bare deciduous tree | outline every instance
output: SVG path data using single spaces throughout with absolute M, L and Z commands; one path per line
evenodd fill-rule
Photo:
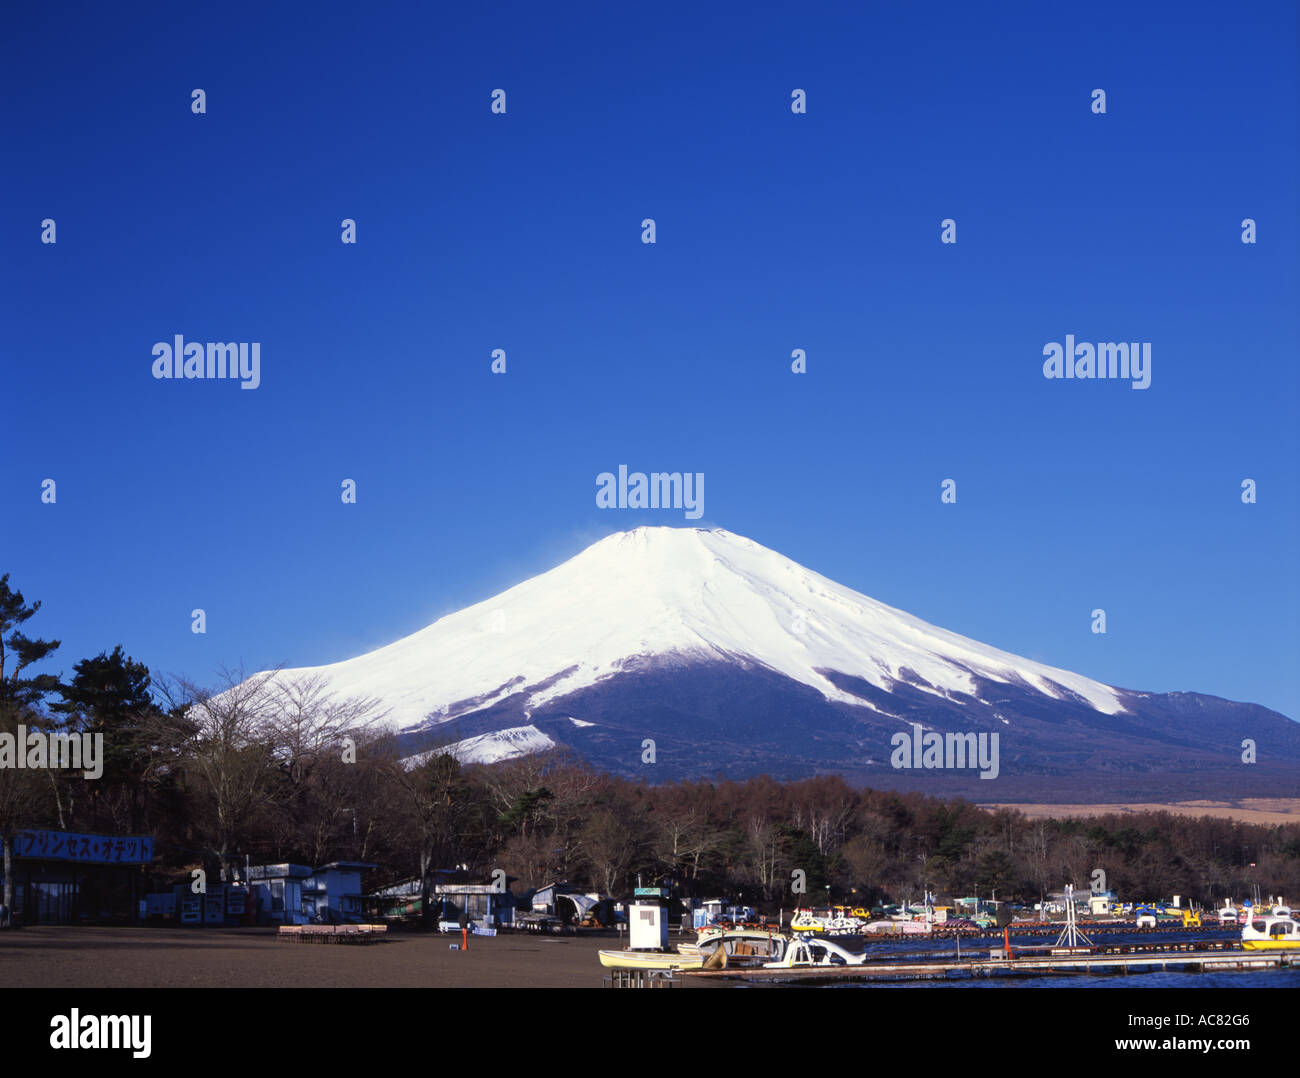
M 318 673 L 307 673 L 292 677 L 281 675 L 271 678 L 266 687 L 272 700 L 267 723 L 267 732 L 274 743 L 276 755 L 293 785 L 299 785 L 311 769 L 324 755 L 339 755 L 346 737 L 356 739 L 370 732 L 387 719 L 389 711 L 375 698 L 340 698 L 330 690 L 328 679 Z
M 158 689 L 173 709 L 182 712 L 191 726 L 187 756 L 191 770 L 203 781 L 211 813 L 207 836 L 209 848 L 228 879 L 237 863 L 238 842 L 246 827 L 272 799 L 273 788 L 270 783 L 275 746 L 272 732 L 276 710 L 275 671 L 251 675 L 222 669 L 222 687 L 212 692 L 183 679 L 163 679 Z

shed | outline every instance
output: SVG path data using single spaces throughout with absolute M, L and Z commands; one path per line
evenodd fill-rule
M 310 918 L 304 913 L 303 900 L 303 883 L 312 877 L 312 869 L 306 866 L 287 864 L 252 866 L 249 872 L 249 879 L 258 919 L 287 924 L 307 924 Z

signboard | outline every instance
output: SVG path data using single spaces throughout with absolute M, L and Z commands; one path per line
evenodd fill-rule
M 82 863 L 136 865 L 152 863 L 153 859 L 153 836 L 127 836 L 119 837 L 45 830 L 23 830 L 16 833 L 14 844 L 14 855 L 19 858 L 56 860 Z

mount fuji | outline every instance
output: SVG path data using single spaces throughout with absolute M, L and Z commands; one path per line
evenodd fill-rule
M 453 747 L 462 760 L 490 762 L 563 744 L 611 773 L 648 779 L 769 775 L 785 779 L 835 772 L 864 785 L 1005 800 L 1095 800 L 1294 795 L 1300 788 L 1300 724 L 1264 707 L 1193 693 L 1147 693 L 1119 688 L 1017 656 L 926 623 L 814 572 L 753 541 L 719 529 L 643 527 L 610 535 L 558 566 L 379 650 L 327 666 L 280 672 L 279 678 L 318 673 L 337 695 L 378 698 L 388 709 L 406 755 Z M 905 770 L 891 764 L 891 737 L 914 731 L 999 735 L 1001 763 L 997 781 L 981 781 L 973 770 Z M 1256 743 L 1259 763 L 1243 763 L 1244 740 Z

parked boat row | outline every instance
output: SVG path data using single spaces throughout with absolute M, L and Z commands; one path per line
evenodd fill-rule
M 599 952 L 601 965 L 613 969 L 680 971 L 738 969 L 792 969 L 839 966 L 861 966 L 866 963 L 868 951 L 856 953 L 823 936 L 806 931 L 788 934 L 760 927 L 721 929 L 711 928 L 702 931 L 695 942 L 679 944 L 676 952 L 664 950 L 603 950 Z M 1241 950 L 1260 951 L 1300 949 L 1300 924 L 1284 906 L 1269 915 L 1257 917 L 1241 928 Z M 1079 947 L 1077 953 L 1091 952 L 1095 948 Z
M 841 935 L 930 935 L 937 923 L 931 907 L 916 911 L 905 909 L 887 917 L 873 917 L 871 912 L 859 907 L 832 906 L 824 909 L 802 908 L 796 909 L 790 924 L 792 932 L 803 934 Z M 972 920 L 954 919 L 944 923 L 945 927 L 976 929 L 983 926 Z
M 937 906 L 928 892 L 924 907 L 914 911 L 905 906 L 884 911 L 842 906 L 796 909 L 788 932 L 762 922 L 738 924 L 730 921 L 700 926 L 696 940 L 669 947 L 667 904 L 669 894 L 666 886 L 641 887 L 639 882 L 630 912 L 628 948 L 599 951 L 599 962 L 608 969 L 639 971 L 683 971 L 760 970 L 866 966 L 868 950 L 854 951 L 827 937 L 851 934 L 866 943 L 866 937 L 882 935 L 957 936 L 986 928 L 972 920 L 948 917 L 948 907 Z M 1288 950 L 1300 947 L 1300 928 L 1288 909 L 1277 900 L 1270 913 L 1251 917 L 1241 928 L 1240 951 Z M 1066 926 L 1051 955 L 1096 956 L 1100 951 L 1081 930 L 1071 885 L 1064 890 Z M 1012 961 L 1017 957 L 1010 941 L 1011 925 L 1003 923 L 1003 948 L 990 951 L 990 960 Z M 1176 898 L 1171 905 L 1183 928 L 1201 927 L 1200 912 L 1181 907 Z M 1139 928 L 1147 918 L 1152 927 L 1169 916 L 1170 908 L 1136 907 Z M 744 908 L 744 919 L 754 917 L 754 911 Z

